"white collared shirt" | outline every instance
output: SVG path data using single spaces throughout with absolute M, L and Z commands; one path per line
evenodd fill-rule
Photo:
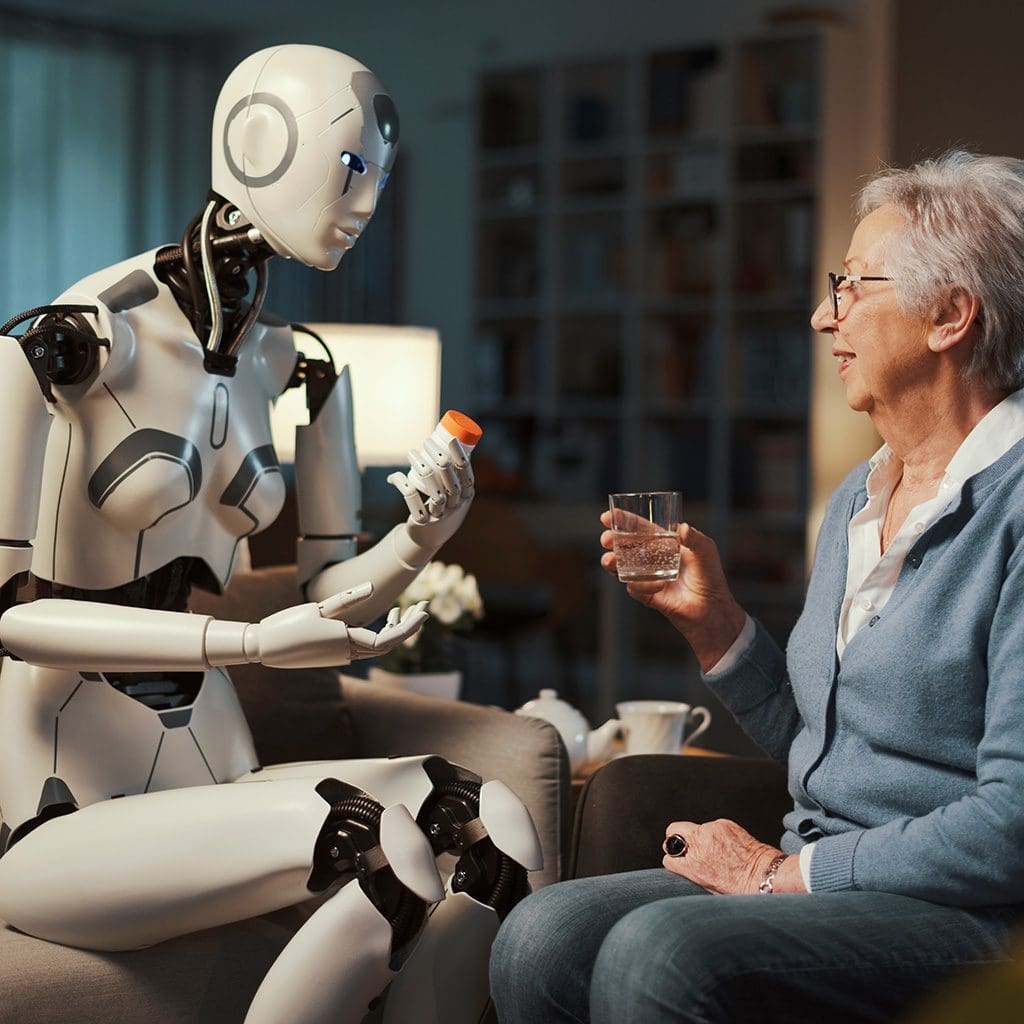
M 976 424 L 949 461 L 935 497 L 914 507 L 883 554 L 880 535 L 891 496 L 902 475 L 902 465 L 886 443 L 871 458 L 866 484 L 867 501 L 851 518 L 848 529 L 848 560 L 846 585 L 835 646 L 840 660 L 851 638 L 878 614 L 892 595 L 907 554 L 918 538 L 958 496 L 965 482 L 995 462 L 1024 437 L 1024 388 L 1008 395 Z M 738 638 L 707 675 L 718 675 L 734 665 L 754 640 L 756 628 L 749 614 Z M 810 891 L 810 872 L 814 843 L 801 847 L 799 864 L 805 887 Z

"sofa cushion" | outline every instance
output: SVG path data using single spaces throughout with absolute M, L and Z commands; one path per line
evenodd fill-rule
M 183 1021 L 217 1024 L 240 1022 L 264 975 L 306 915 L 299 906 L 273 914 L 187 935 L 145 949 L 119 953 L 89 951 L 53 944 L 23 934 L 0 922 L 0 1021 L 21 1024 L 94 1024 L 169 1024 Z
M 229 667 L 229 672 L 249 723 L 260 763 L 266 765 L 286 762 L 346 758 L 355 754 L 352 722 L 339 687 L 337 671 L 330 669 L 276 669 L 252 664 Z M 255 622 L 277 611 L 304 601 L 297 585 L 294 566 L 280 566 L 236 574 L 224 595 L 216 596 L 194 588 L 190 605 L 193 611 L 214 616 L 220 620 Z

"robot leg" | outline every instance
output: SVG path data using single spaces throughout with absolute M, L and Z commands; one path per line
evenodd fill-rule
M 325 902 L 295 934 L 262 981 L 248 1012 L 245 1024 L 327 1024 L 358 1024 L 374 1006 L 421 931 L 429 904 L 443 897 L 430 849 L 408 812 L 400 804 L 387 808 L 353 787 L 328 778 L 316 790 L 331 801 L 331 811 L 316 843 L 309 889 L 324 891 L 338 880 L 348 879 L 341 890 Z
M 486 1006 L 488 997 L 488 964 L 491 946 L 501 921 L 530 890 L 526 870 L 541 867 L 539 842 L 532 821 L 519 800 L 500 781 L 483 784 L 472 774 L 434 758 L 428 767 L 436 788 L 418 817 L 437 854 L 457 856 L 447 889 L 447 898 L 433 909 L 424 932 L 388 993 L 382 1019 L 385 1024 L 477 1024 Z

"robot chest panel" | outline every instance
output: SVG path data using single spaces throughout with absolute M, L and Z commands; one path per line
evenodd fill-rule
M 241 359 L 235 378 L 207 374 L 193 344 L 140 346 L 129 372 L 117 365 L 74 403 L 59 407 L 49 437 L 38 543 L 52 552 L 52 578 L 74 585 L 101 588 L 120 584 L 152 570 L 181 555 L 201 556 L 224 583 L 229 575 L 238 539 L 271 524 L 285 501 L 285 487 L 271 439 L 267 389 L 247 361 Z
M 91 510 L 118 528 L 133 533 L 153 530 L 193 516 L 212 518 L 229 533 L 239 537 L 274 520 L 284 502 L 284 488 L 278 461 L 269 437 L 258 429 L 235 430 L 215 446 L 208 435 L 190 430 L 191 424 L 164 424 L 158 427 L 139 427 L 126 435 L 99 459 L 104 447 L 93 444 L 84 433 L 76 464 L 68 473 L 79 478 L 79 499 L 85 498 Z M 69 432 L 69 453 L 74 453 L 73 427 Z

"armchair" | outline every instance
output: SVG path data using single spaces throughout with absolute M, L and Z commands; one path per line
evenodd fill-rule
M 261 763 L 433 752 L 489 778 L 500 778 L 522 798 L 537 823 L 545 859 L 544 868 L 530 875 L 534 889 L 560 878 L 569 817 L 569 776 L 567 756 L 556 731 L 547 723 L 487 707 L 380 690 L 359 681 L 340 682 L 334 670 L 275 670 L 252 664 L 230 671 L 250 724 Z M 276 913 L 201 932 L 129 953 L 98 953 L 56 945 L 20 933 L 0 922 L 0 1024 L 28 1021 L 39 1024 L 103 1022 L 107 1024 L 207 1022 L 213 1024 L 241 1021 L 260 980 L 284 945 L 316 905 L 314 901 Z M 278 567 L 238 576 L 223 597 L 194 594 L 192 609 L 236 621 L 255 621 L 299 600 L 292 567 Z M 74 871 L 74 851 L 68 851 L 67 870 Z
M 781 819 L 791 807 L 784 767 L 769 759 L 655 755 L 641 755 L 615 758 L 586 781 L 577 803 L 567 874 L 571 879 L 661 866 L 665 826 L 672 820 L 706 821 L 724 817 L 735 820 L 761 841 L 776 844 L 782 832 Z

